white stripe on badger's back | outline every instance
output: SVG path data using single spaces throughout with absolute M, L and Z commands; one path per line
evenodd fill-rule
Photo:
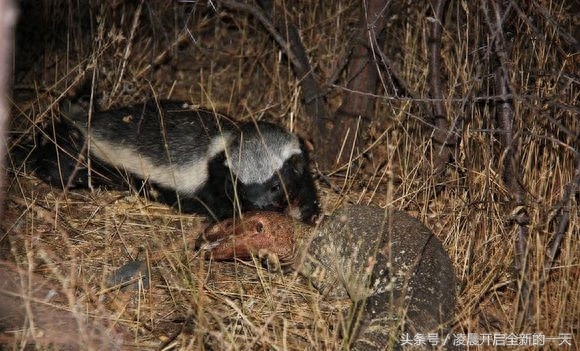
M 70 108 L 66 118 L 72 121 L 91 142 L 91 154 L 109 165 L 126 170 L 141 178 L 150 180 L 160 185 L 187 195 L 195 193 L 208 179 L 208 164 L 213 157 L 225 150 L 226 144 L 233 140 L 238 128 L 235 122 L 228 117 L 210 110 L 191 108 L 180 101 L 148 101 L 142 104 L 103 111 L 94 112 L 89 124 L 88 115 Z
M 95 137 L 91 137 L 91 154 L 100 159 L 120 169 L 124 169 L 138 176 L 143 179 L 148 179 L 162 186 L 173 189 L 182 194 L 187 195 L 192 195 L 208 180 L 208 161 L 225 149 L 226 145 L 231 139 L 231 134 L 224 134 L 213 138 L 208 146 L 206 154 L 195 157 L 192 155 L 190 162 L 183 164 L 178 164 L 174 162 L 167 164 L 161 164 L 141 154 L 134 148 L 118 143 L 111 143 L 103 139 L 99 139 Z
M 87 115 L 81 116 L 74 114 L 70 118 L 86 137 L 123 148 L 128 148 L 147 158 L 152 162 L 160 167 L 170 165 L 168 154 L 171 158 L 171 162 L 183 165 L 191 162 L 192 158 L 204 158 L 209 152 L 208 148 L 216 136 L 223 135 L 227 137 L 233 133 L 237 133 L 236 123 L 225 116 L 208 110 L 184 108 L 181 103 L 173 101 L 160 101 L 158 105 L 150 101 L 143 104 L 104 111 L 94 113 L 90 122 Z

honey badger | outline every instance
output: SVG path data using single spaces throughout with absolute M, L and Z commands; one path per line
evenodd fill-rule
M 313 221 L 319 211 L 315 185 L 308 169 L 308 154 L 301 139 L 279 126 L 263 121 L 239 123 L 225 116 L 209 110 L 192 108 L 179 101 L 149 101 L 143 104 L 93 113 L 89 122 L 87 112 L 79 104 L 65 104 L 62 109 L 65 119 L 70 125 L 71 130 L 78 128 L 82 136 L 89 141 L 89 155 L 99 166 L 101 171 L 116 169 L 126 172 L 135 178 L 151 183 L 159 193 L 158 200 L 178 207 L 181 211 L 207 214 L 216 219 L 230 218 L 236 211 L 259 210 L 288 211 L 307 223 Z M 88 182 L 81 176 L 80 180 L 72 182 L 73 186 L 84 187 Z

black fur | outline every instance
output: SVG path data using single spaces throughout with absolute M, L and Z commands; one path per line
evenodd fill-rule
M 43 128 L 37 128 L 35 134 L 31 139 L 14 146 L 11 153 L 15 168 L 26 167 L 27 172 L 32 172 L 43 181 L 52 185 L 64 188 L 89 188 L 89 175 L 86 150 L 83 149 L 85 141 L 83 134 L 75 127 L 65 122 L 56 121 Z M 110 168 L 97 160 L 92 160 L 90 177 L 92 186 L 106 186 L 113 189 L 121 189 L 126 180 L 117 170 Z
M 283 211 L 291 207 L 303 221 L 312 221 L 319 213 L 315 184 L 308 169 L 308 154 L 301 140 L 281 127 L 265 122 L 251 122 L 239 124 L 225 116 L 203 109 L 192 109 L 177 101 L 151 101 L 143 104 L 94 113 L 88 122 L 86 110 L 77 105 L 69 105 L 62 110 L 66 121 L 55 124 L 57 147 L 50 145 L 45 149 L 36 149 L 28 163 L 40 179 L 57 186 L 88 187 L 88 170 L 85 163 L 77 162 L 82 150 L 86 138 L 90 138 L 91 174 L 92 184 L 117 188 L 122 184 L 126 185 L 127 173 L 139 182 L 148 181 L 159 193 L 157 200 L 178 207 L 181 211 L 207 214 L 217 220 L 230 217 L 238 211 L 257 210 Z

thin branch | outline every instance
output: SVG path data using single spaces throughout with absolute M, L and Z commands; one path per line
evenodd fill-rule
M 353 47 L 346 74 L 346 89 L 343 90 L 342 101 L 340 105 L 333 116 L 332 121 L 325 126 L 324 134 L 319 135 L 320 144 L 324 144 L 323 154 L 332 155 L 337 155 L 335 163 L 327 162 L 322 165 L 327 169 L 334 169 L 343 165 L 351 165 L 364 148 L 363 144 L 370 123 L 372 119 L 375 100 L 373 96 L 376 91 L 379 80 L 386 85 L 379 73 L 380 68 L 379 53 L 382 47 L 383 35 L 388 13 L 388 0 L 364 0 L 362 5 L 358 26 L 362 35 L 353 37 Z M 329 143 L 327 135 L 342 140 L 346 150 L 351 150 L 343 153 L 337 144 Z
M 240 1 L 224 0 L 217 2 L 224 7 L 233 10 L 249 14 L 255 17 L 265 28 L 272 37 L 280 46 L 296 70 L 302 72 L 307 72 L 308 68 L 304 64 L 291 49 L 290 43 L 279 32 L 274 24 L 262 9 L 251 4 Z
M 513 100 L 507 99 L 497 102 L 496 111 L 500 126 L 504 130 L 503 139 L 504 150 L 503 155 L 503 172 L 502 177 L 512 197 L 513 205 L 512 217 L 518 228 L 518 235 L 515 250 L 515 269 L 519 276 L 520 290 L 520 299 L 518 319 L 516 322 L 518 329 L 529 316 L 533 302 L 532 290 L 530 284 L 529 273 L 527 268 L 528 242 L 528 231 L 529 217 L 525 202 L 525 192 L 520 180 L 519 163 L 516 153 L 517 145 L 514 128 L 514 115 Z M 510 87 L 508 61 L 506 57 L 505 42 L 502 25 L 508 10 L 502 9 L 498 1 L 492 1 L 493 13 L 489 9 L 487 0 L 482 0 L 481 4 L 493 39 L 493 49 L 499 63 L 495 73 L 496 92 L 507 97 L 513 91 Z
M 445 117 L 447 114 L 443 101 L 440 72 L 441 72 L 441 46 L 443 23 L 442 25 L 446 6 L 448 2 L 447 0 L 439 0 L 434 4 L 432 4 L 434 14 L 432 22 L 432 31 L 430 41 L 430 48 L 429 53 L 430 57 L 429 62 L 429 75 L 431 96 L 435 99 L 437 99 L 433 104 L 436 117 Z
M 398 96 L 408 96 L 414 99 L 419 98 L 419 94 L 412 89 L 403 77 L 390 58 L 386 56 L 383 50 L 376 50 L 376 52 L 380 58 L 380 62 L 385 70 L 389 75 L 391 79 L 390 80 L 395 82 L 399 86 L 402 91 L 401 93 L 396 92 L 396 96 L 392 98 L 396 100 Z M 373 36 L 373 46 L 380 47 L 378 42 L 376 36 Z M 400 90 L 393 86 L 394 91 Z
M 224 0 L 218 1 L 222 6 L 231 10 L 243 12 L 254 16 L 265 28 L 282 49 L 292 65 L 303 92 L 303 99 L 306 113 L 314 120 L 317 125 L 323 125 L 329 114 L 324 99 L 325 93 L 320 87 L 315 78 L 309 63 L 306 51 L 300 39 L 298 31 L 294 25 L 287 20 L 286 16 L 273 16 L 274 9 L 272 3 L 268 1 L 259 1 L 264 10 L 256 6 L 242 1 Z
M 354 45 L 347 72 L 347 88 L 354 91 L 363 93 L 354 94 L 347 92 L 335 116 L 335 123 L 348 123 L 353 128 L 357 119 L 361 118 L 364 123 L 363 129 L 365 129 L 371 118 L 374 100 L 368 93 L 373 93 L 376 91 L 377 83 L 380 79 L 377 55 L 377 52 L 381 51 L 382 43 L 380 43 L 379 37 L 384 30 L 387 4 L 384 0 L 367 0 L 362 2 L 362 10 L 360 21 L 360 28 L 365 30 L 359 38 L 354 38 Z M 353 119 L 347 122 L 339 119 L 344 117 Z
M 549 251 L 548 261 L 544 264 L 542 275 L 540 281 L 541 286 L 543 286 L 556 259 L 564 235 L 568 227 L 569 221 L 572 196 L 580 190 L 580 154 L 576 152 L 576 167 L 575 167 L 573 180 L 565 186 L 565 190 L 561 200 L 557 208 L 562 211 L 561 212 L 557 229 L 552 245 Z
M 580 51 L 580 41 L 567 33 L 563 30 L 558 22 L 554 19 L 552 17 L 548 11 L 536 1 L 531 1 L 531 4 L 538 9 L 538 10 L 542 15 L 549 23 L 555 27 L 560 37 L 564 39 L 568 44 L 568 45 L 572 46 L 575 51 L 578 52 Z M 574 5 L 569 5 L 572 6 Z
M 434 3 L 430 3 L 433 9 L 433 14 L 431 34 L 429 42 L 429 67 L 430 95 L 434 99 L 433 104 L 434 114 L 432 119 L 435 127 L 432 133 L 433 146 L 430 150 L 431 154 L 426 158 L 433 161 L 433 168 L 436 174 L 442 174 L 448 162 L 452 159 L 454 148 L 457 142 L 455 135 L 451 132 L 444 103 L 441 80 L 441 48 L 443 25 L 448 0 L 438 0 Z

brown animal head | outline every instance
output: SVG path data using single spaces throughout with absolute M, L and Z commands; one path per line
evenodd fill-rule
M 209 242 L 201 247 L 209 249 L 209 253 L 215 260 L 224 260 L 236 258 L 243 259 L 248 259 L 255 255 L 261 258 L 273 255 L 277 256 L 282 263 L 293 261 L 302 234 L 308 232 L 310 227 L 296 220 L 281 213 L 273 212 L 248 212 L 241 218 L 234 218 L 228 219 L 209 227 L 205 231 L 204 237 Z

